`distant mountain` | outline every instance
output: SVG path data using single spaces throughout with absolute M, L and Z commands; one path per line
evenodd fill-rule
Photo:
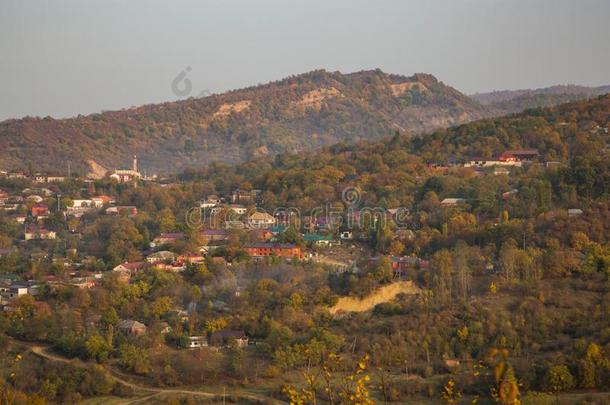
M 365 71 L 348 74 L 319 70 L 262 85 L 211 96 L 57 120 L 49 117 L 8 120 L 0 123 L 0 169 L 25 168 L 29 166 L 37 170 L 65 172 L 69 160 L 73 169 L 82 172 L 100 172 L 129 164 L 132 155 L 137 154 L 142 167 L 150 171 L 176 172 L 188 166 L 201 166 L 215 161 L 235 163 L 266 155 L 312 149 L 340 142 L 352 143 L 363 140 L 379 139 L 398 130 L 413 134 L 464 123 L 492 115 L 495 111 L 426 74 L 416 74 L 410 77 L 388 74 L 379 70 Z
M 498 114 L 505 113 L 513 113 L 522 111 L 529 108 L 548 107 L 568 102 L 582 100 L 592 98 L 603 94 L 610 93 L 610 86 L 589 87 L 574 85 L 559 85 L 550 87 L 537 89 L 511 90 L 497 91 L 486 93 L 478 93 L 471 95 L 473 99 L 484 105 L 496 109 Z

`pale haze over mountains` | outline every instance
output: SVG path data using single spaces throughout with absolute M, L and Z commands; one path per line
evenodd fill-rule
M 180 0 L 169 2 L 154 0 L 83 2 L 79 0 L 61 0 L 52 2 L 30 1 L 5 1 L 0 3 L 0 89 L 0 120 L 28 116 L 63 118 L 185 98 L 172 92 L 171 81 L 188 67 L 192 67 L 187 77 L 192 83 L 191 97 L 207 90 L 218 93 L 322 68 L 332 71 L 351 72 L 379 68 L 386 72 L 409 75 L 415 72 L 429 73 L 467 94 L 494 90 L 536 88 L 562 84 L 597 86 L 610 84 L 609 24 L 610 2 L 594 0 L 487 1 L 419 0 L 407 1 L 313 0 L 305 2 L 278 0 Z

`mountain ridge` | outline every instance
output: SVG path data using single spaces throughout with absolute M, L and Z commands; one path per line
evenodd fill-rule
M 504 90 L 470 94 L 470 97 L 482 104 L 491 108 L 494 108 L 506 114 L 519 112 L 529 108 L 548 107 L 574 101 L 592 98 L 603 94 L 610 93 L 610 85 L 596 86 L 592 87 L 572 84 L 568 84 L 532 89 Z
M 428 74 L 401 75 L 387 74 L 377 69 L 346 74 L 317 70 L 257 86 L 252 86 L 202 98 L 193 98 L 63 119 L 29 117 L 0 122 L 0 165 L 4 168 L 22 168 L 32 165 L 38 170 L 60 170 L 69 159 L 74 170 L 89 171 L 89 160 L 109 169 L 129 163 L 132 154 L 137 154 L 143 167 L 153 171 L 176 171 L 189 166 L 199 166 L 214 161 L 234 163 L 265 155 L 320 147 L 339 142 L 351 143 L 366 139 L 378 139 L 397 130 L 412 133 L 420 133 L 485 117 L 491 114 L 490 110 Z
M 345 73 L 320 69 L 254 86 L 250 86 L 204 97 L 152 104 L 61 119 L 32 117 L 0 121 L 0 170 L 25 169 L 66 173 L 69 161 L 73 172 L 99 174 L 104 171 L 128 165 L 133 155 L 137 155 L 141 167 L 149 173 L 157 172 L 176 173 L 188 167 L 198 167 L 214 162 L 234 164 L 269 155 L 315 149 L 341 142 L 351 144 L 364 140 L 377 140 L 396 132 L 418 135 L 484 118 L 509 114 L 529 108 L 550 106 L 592 97 L 602 92 L 610 92 L 610 87 L 558 86 L 532 90 L 500 91 L 467 96 L 428 73 L 416 73 L 410 76 L 386 73 L 379 69 Z

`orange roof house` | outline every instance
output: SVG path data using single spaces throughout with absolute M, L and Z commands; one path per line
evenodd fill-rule
M 298 245 L 292 244 L 270 243 L 252 243 L 244 246 L 244 249 L 249 256 L 256 257 L 263 257 L 274 256 L 288 258 L 302 258 L 302 253 L 301 249 Z

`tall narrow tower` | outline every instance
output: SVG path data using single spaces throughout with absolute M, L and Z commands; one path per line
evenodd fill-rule
M 138 169 L 137 168 L 137 156 L 135 155 L 134 154 L 133 159 L 132 170 L 137 173 Z

